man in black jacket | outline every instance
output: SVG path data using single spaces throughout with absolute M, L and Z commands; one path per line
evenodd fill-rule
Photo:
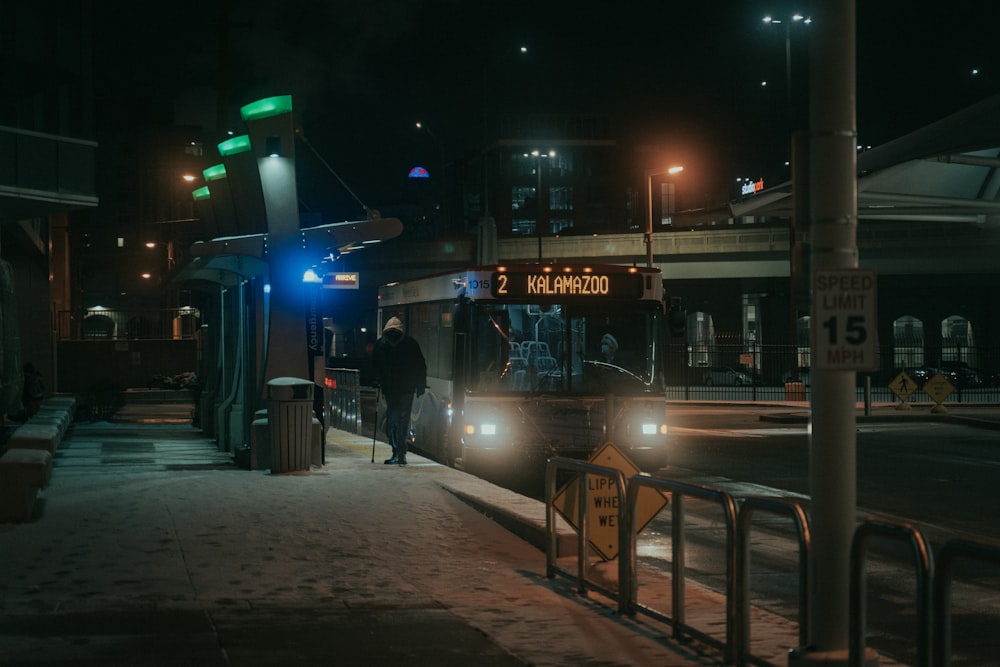
M 385 325 L 382 336 L 376 344 L 373 357 L 375 379 L 386 401 L 387 419 L 386 433 L 392 449 L 392 457 L 383 463 L 392 465 L 405 465 L 410 417 L 414 395 L 423 395 L 426 384 L 426 363 L 418 342 L 404 333 L 402 323 L 398 317 L 392 317 Z

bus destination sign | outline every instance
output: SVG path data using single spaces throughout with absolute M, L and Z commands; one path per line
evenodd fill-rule
M 605 298 L 638 299 L 642 297 L 642 275 L 627 273 L 567 273 L 545 272 L 494 272 L 491 281 L 492 295 L 496 298 L 504 299 L 509 298 Z

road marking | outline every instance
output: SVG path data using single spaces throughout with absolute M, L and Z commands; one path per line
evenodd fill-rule
M 777 436 L 800 436 L 807 433 L 806 425 L 792 427 L 741 429 L 709 429 L 691 428 L 675 426 L 670 428 L 671 433 L 683 435 L 706 435 L 718 437 L 747 438 L 759 438 Z
M 931 461 L 939 464 L 944 462 L 959 465 L 979 467 L 985 466 L 1000 467 L 1000 461 L 978 457 L 935 454 L 904 453 L 900 456 L 913 460 L 926 461 Z
M 691 484 L 695 484 L 727 492 L 736 498 L 753 497 L 808 499 L 809 496 L 791 491 L 748 482 L 743 482 L 722 476 L 698 474 L 693 470 L 685 468 L 672 467 L 661 471 L 660 476 L 669 479 Z

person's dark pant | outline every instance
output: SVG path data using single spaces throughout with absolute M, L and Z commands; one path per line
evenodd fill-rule
M 392 448 L 393 456 L 404 460 L 407 452 L 410 418 L 414 395 L 413 391 L 405 393 L 394 393 L 386 395 L 387 415 L 387 434 L 389 443 Z

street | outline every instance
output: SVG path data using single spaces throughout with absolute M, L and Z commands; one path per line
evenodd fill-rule
M 919 526 L 932 540 L 946 536 L 971 538 L 1000 535 L 1000 515 L 986 509 L 995 507 L 995 478 L 1000 465 L 1000 448 L 996 431 L 934 421 L 919 421 L 912 418 L 896 422 L 857 421 L 858 501 L 859 514 L 890 518 Z M 789 414 L 789 409 L 749 407 L 696 407 L 674 409 L 671 414 L 672 434 L 671 466 L 660 473 L 673 479 L 712 485 L 729 491 L 733 484 L 761 486 L 753 493 L 734 489 L 734 495 L 808 496 L 809 444 L 806 423 L 780 423 L 760 420 L 762 415 Z
M 991 509 L 995 503 L 994 481 L 1000 460 L 996 431 L 946 423 L 910 420 L 886 422 L 859 421 L 857 427 L 858 517 L 917 526 L 935 551 L 949 539 L 985 540 L 999 533 L 1000 519 Z M 671 479 L 723 489 L 738 499 L 754 496 L 798 501 L 808 508 L 809 446 L 807 424 L 761 421 L 761 413 L 776 414 L 771 408 L 676 407 L 673 415 L 672 464 L 658 474 Z M 912 554 L 900 544 L 875 539 L 871 544 L 865 568 L 868 590 L 868 645 L 885 655 L 911 665 L 921 633 L 915 624 L 916 578 Z M 1000 568 L 965 560 L 952 588 L 953 665 L 988 665 L 1000 651 L 997 639 Z M 751 603 L 792 619 L 798 618 L 798 545 L 789 519 L 763 514 L 753 522 L 750 588 Z M 685 528 L 688 576 L 723 591 L 725 572 L 720 510 L 705 501 L 688 500 Z M 667 569 L 670 564 L 670 515 L 664 511 L 640 538 L 640 560 Z

